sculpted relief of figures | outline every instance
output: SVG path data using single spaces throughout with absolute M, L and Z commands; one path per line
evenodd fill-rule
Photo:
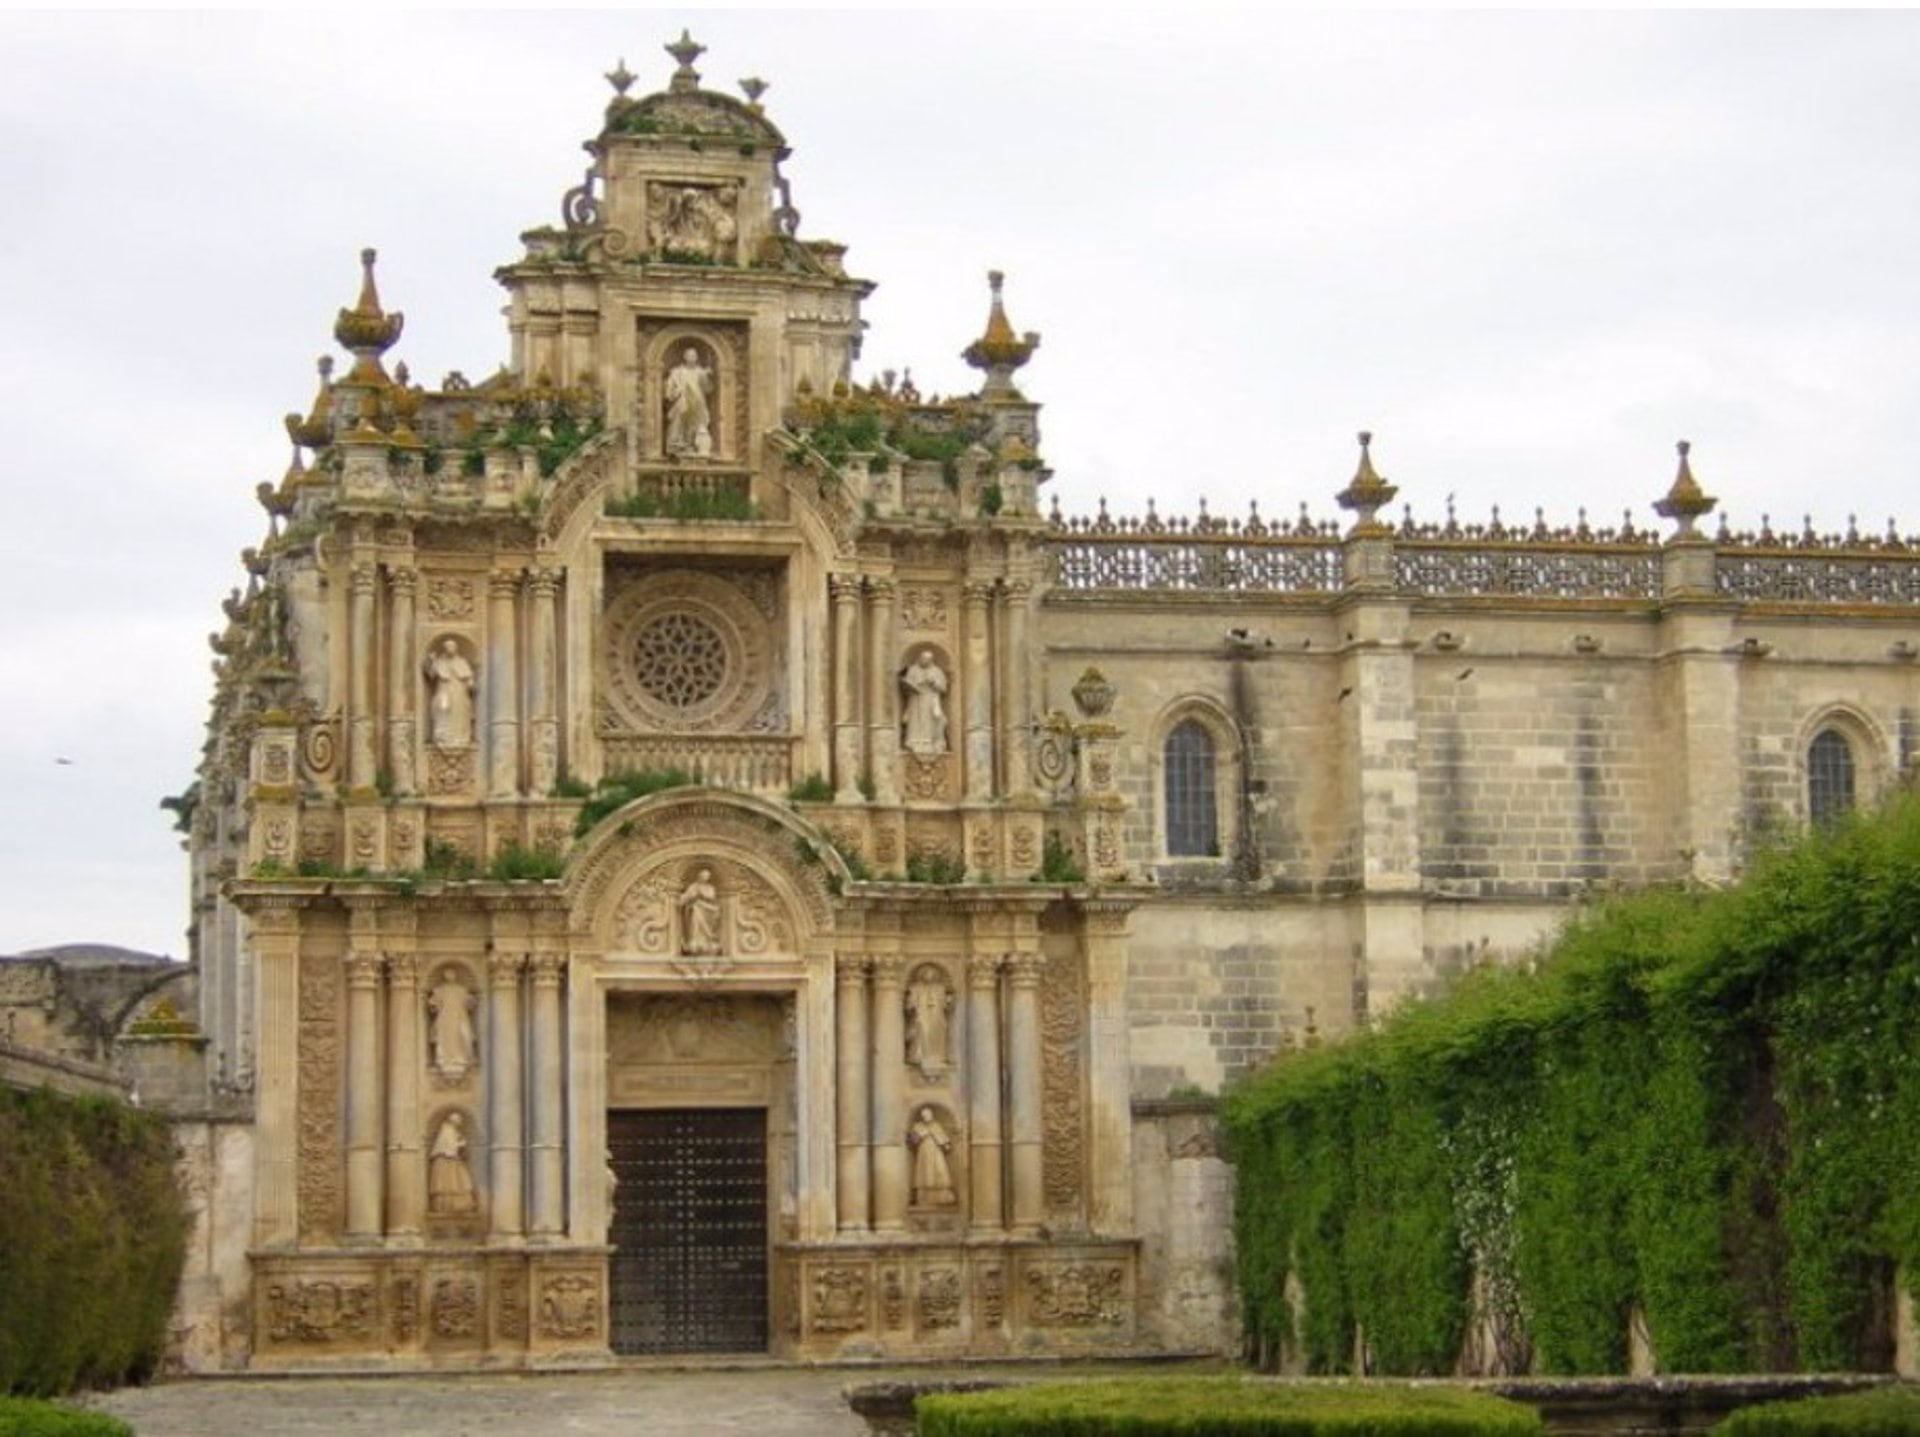
M 428 736 L 430 745 L 442 749 L 467 749 L 473 745 L 475 671 L 454 637 L 442 637 L 423 665 L 429 685 Z
M 736 216 L 737 192 L 732 186 L 651 183 L 648 190 L 648 229 L 652 248 L 671 257 L 731 263 L 735 257 L 738 228 Z
M 705 364 L 697 347 L 688 344 L 681 351 L 678 362 L 666 374 L 663 389 L 665 404 L 665 452 L 671 457 L 711 457 L 714 449 L 712 429 L 712 398 L 714 391 L 713 369 Z
M 701 861 L 681 867 L 670 863 L 638 877 L 615 909 L 612 941 L 618 949 L 668 958 L 684 968 L 690 964 L 705 974 L 734 958 L 750 958 L 792 950 L 795 939 L 783 902 L 763 880 L 737 865 Z
M 948 678 L 930 649 L 922 649 L 902 674 L 901 683 L 904 693 L 902 744 L 909 753 L 923 757 L 940 756 L 948 751 L 947 718 L 944 697 L 949 688 Z
M 954 995 L 943 971 L 934 964 L 923 964 L 914 970 L 904 997 L 906 1025 L 906 1060 L 926 1081 L 936 1081 L 947 1074 L 952 1064 L 950 1049 L 950 1020 L 954 1005 Z

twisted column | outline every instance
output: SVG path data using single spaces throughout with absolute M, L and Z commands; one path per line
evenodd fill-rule
M 841 1231 L 864 1232 L 869 1227 L 871 1170 L 870 1158 L 867 1023 L 867 959 L 853 955 L 841 955 L 836 965 L 836 1097 L 837 1221 Z
M 496 952 L 489 957 L 490 991 L 488 1009 L 489 1184 L 492 1236 L 517 1240 L 523 1232 L 523 1124 L 520 1004 L 520 977 L 524 959 L 522 954 Z
M 381 1236 L 383 1215 L 381 1115 L 381 1065 L 378 1047 L 381 961 L 377 954 L 354 950 L 346 961 L 347 992 L 346 1057 L 347 1237 L 368 1241 Z
M 1004 1225 L 1001 1104 L 1002 1073 L 999 1034 L 999 985 L 1002 962 L 998 954 L 973 954 L 967 961 L 968 996 L 967 1001 L 970 1205 L 970 1224 L 975 1231 L 999 1231 Z
M 908 1204 L 910 1165 L 906 1139 L 903 984 L 903 961 L 895 956 L 872 961 L 872 1146 L 873 1230 L 882 1233 L 904 1231 Z
M 419 1027 L 420 1005 L 417 958 L 413 953 L 390 953 L 387 958 L 388 983 L 386 1081 L 387 1103 L 386 1161 L 387 1232 L 391 1236 L 417 1236 L 421 1230 L 424 1204 L 422 1138 L 419 1098 Z
M 1042 1180 L 1042 1056 L 1039 1011 L 1039 989 L 1044 961 L 1038 954 L 1011 954 L 1007 962 L 1011 989 L 1008 1019 L 1008 1040 L 1010 1132 L 1009 1154 L 1012 1180 L 1012 1229 L 1017 1235 L 1030 1236 L 1038 1234 L 1044 1214 Z

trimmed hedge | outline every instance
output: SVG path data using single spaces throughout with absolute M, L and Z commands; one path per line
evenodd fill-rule
M 107 1414 L 84 1411 L 36 1399 L 0 1396 L 0 1437 L 133 1437 L 133 1428 L 125 1421 Z
M 1468 1389 L 1377 1384 L 1300 1386 L 1244 1377 L 1192 1377 L 1050 1383 L 970 1393 L 928 1394 L 915 1402 L 918 1437 L 1097 1437 L 1206 1437 L 1540 1437 L 1545 1427 L 1534 1408 Z
M 174 1172 L 175 1147 L 169 1128 L 161 1118 L 106 1099 L 71 1099 L 44 1091 L 25 1093 L 0 1088 L 0 1322 L 0 1393 L 45 1395 L 145 1378 L 159 1363 L 184 1257 L 190 1220 Z
M 1714 1428 L 1715 1437 L 1913 1437 L 1920 1432 L 1920 1390 L 1908 1387 L 1888 1387 L 1839 1395 L 1757 1405 L 1734 1412 Z
M 1238 1268 L 1250 1342 L 1263 1362 L 1293 1351 L 1315 1372 L 1451 1373 L 1468 1335 L 1496 1334 L 1506 1370 L 1598 1374 L 1625 1371 L 1630 1324 L 1641 1318 L 1664 1371 L 1885 1370 L 1891 1363 L 1894 1274 L 1920 1275 L 1920 799 L 1905 795 L 1886 808 L 1757 857 L 1750 878 L 1731 891 L 1672 889 L 1601 902 L 1578 916 L 1533 971 L 1491 967 L 1468 974 L 1439 999 L 1407 1003 L 1371 1034 L 1289 1056 L 1230 1092 L 1222 1110 L 1238 1170 Z

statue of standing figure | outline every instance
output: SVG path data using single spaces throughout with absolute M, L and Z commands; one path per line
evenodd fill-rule
M 720 903 L 710 868 L 701 867 L 693 881 L 683 890 L 678 901 L 682 919 L 681 934 L 681 953 L 686 956 L 712 956 L 721 953 L 720 918 Z
M 428 1203 L 430 1213 L 449 1216 L 473 1214 L 477 1209 L 477 1195 L 467 1157 L 469 1144 L 465 1114 L 457 1110 L 447 1114 L 438 1124 L 429 1150 Z
M 710 398 L 713 387 L 713 371 L 702 363 L 698 349 L 690 345 L 683 350 L 680 363 L 668 372 L 665 379 L 666 421 L 665 448 L 667 454 L 675 456 L 709 457 L 713 451 Z
M 906 1060 L 928 1080 L 938 1079 L 949 1070 L 949 1020 L 953 1005 L 953 994 L 937 970 L 929 965 L 916 970 L 905 995 L 906 1041 Z
M 475 1064 L 476 1038 L 473 1017 L 475 996 L 457 974 L 448 971 L 428 990 L 429 1044 L 434 1071 L 445 1081 L 458 1084 Z
M 953 1206 L 956 1201 L 948 1155 L 954 1140 L 930 1106 L 922 1106 L 909 1130 L 908 1140 L 913 1152 L 912 1183 L 912 1202 L 919 1206 Z
M 903 746 L 908 752 L 921 757 L 939 756 L 948 752 L 947 723 L 944 696 L 949 688 L 947 676 L 936 660 L 931 649 L 921 649 L 914 662 L 902 673 L 901 683 L 907 694 L 903 716 Z
M 473 746 L 475 671 L 452 636 L 443 637 L 424 664 L 430 687 L 428 736 L 431 746 L 446 749 L 463 749 Z

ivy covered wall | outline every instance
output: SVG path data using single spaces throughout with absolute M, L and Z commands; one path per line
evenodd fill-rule
M 1357 1041 L 1288 1055 L 1229 1095 L 1224 1114 L 1238 1168 L 1238 1261 L 1249 1343 L 1268 1366 L 1285 1361 L 1318 1372 L 1440 1373 L 1470 1371 L 1626 1372 L 1635 1333 L 1664 1371 L 1887 1369 L 1893 1360 L 1895 1274 L 1920 1275 L 1920 801 L 1905 797 L 1881 814 L 1842 825 L 1766 856 L 1735 891 L 1658 891 L 1595 905 L 1530 969 L 1480 969 L 1438 999 L 1410 1005 Z

